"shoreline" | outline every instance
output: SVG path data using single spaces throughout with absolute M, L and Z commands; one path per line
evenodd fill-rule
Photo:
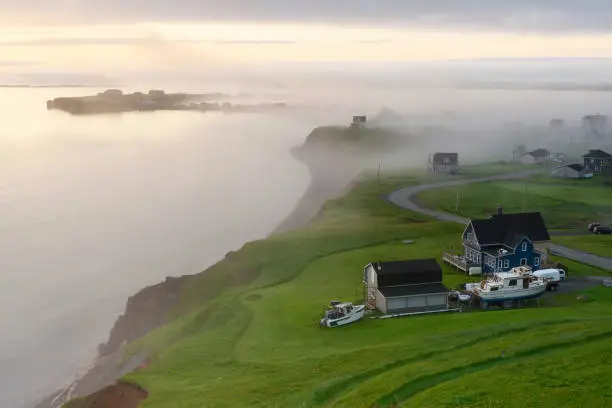
M 336 173 L 332 172 L 340 167 L 338 161 L 328 161 L 331 165 L 316 167 L 303 155 L 303 145 L 290 150 L 293 158 L 306 166 L 309 170 L 310 180 L 306 189 L 290 213 L 274 226 L 268 237 L 279 235 L 303 227 L 316 220 L 328 200 L 340 197 L 348 191 L 354 184 L 359 171 L 355 170 Z M 30 408 L 59 408 L 73 398 L 84 397 L 117 383 L 119 379 L 127 374 L 144 366 L 148 363 L 147 356 L 143 354 L 135 355 L 124 361 L 123 346 L 109 353 L 99 353 L 93 361 L 83 366 L 66 385 L 44 398 L 33 404 Z M 109 333 L 110 337 L 116 328 L 118 322 L 128 314 L 128 308 L 134 297 L 153 287 L 158 288 L 162 287 L 170 281 L 175 283 L 187 277 L 202 274 L 216 263 L 198 273 L 179 277 L 171 277 L 154 285 L 143 288 L 127 300 L 127 305 L 123 314 L 117 317 L 115 324 Z

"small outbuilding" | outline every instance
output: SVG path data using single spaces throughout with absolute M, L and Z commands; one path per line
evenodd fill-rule
M 593 176 L 592 170 L 591 171 L 580 164 L 570 164 L 557 167 L 550 173 L 554 177 L 572 179 L 578 179 L 589 178 Z
M 525 153 L 520 156 L 520 160 L 522 164 L 539 164 L 548 162 L 550 159 L 550 152 L 545 149 L 538 149 Z
M 367 296 L 367 305 L 371 308 L 375 308 L 387 314 L 414 312 L 447 309 L 449 289 L 442 284 L 442 269 L 435 259 L 421 259 L 417 260 L 394 261 L 388 262 L 373 262 L 364 267 L 364 278 Z

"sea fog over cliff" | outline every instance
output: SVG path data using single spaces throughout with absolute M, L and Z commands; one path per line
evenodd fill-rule
M 518 137 L 532 147 L 581 138 L 580 121 L 582 115 L 606 111 L 612 100 L 609 92 L 531 90 L 471 89 L 413 86 L 403 82 L 375 81 L 364 75 L 338 80 L 338 75 L 304 76 L 298 81 L 285 76 L 258 82 L 180 83 L 170 84 L 135 83 L 121 89 L 131 91 L 162 87 L 168 91 L 225 93 L 238 100 L 258 102 L 282 101 L 301 108 L 278 114 L 216 114 L 188 112 L 155 112 L 79 117 L 45 110 L 45 101 L 54 97 L 88 95 L 103 89 L 0 89 L 0 116 L 3 126 L 0 136 L 0 301 L 0 324 L 5 334 L 0 340 L 0 406 L 22 407 L 61 386 L 95 357 L 98 344 L 105 342 L 117 316 L 123 312 L 127 298 L 143 287 L 163 281 L 165 277 L 197 273 L 247 241 L 264 237 L 286 218 L 307 189 L 313 169 L 296 160 L 290 150 L 302 144 L 313 129 L 322 125 L 347 126 L 353 115 L 366 114 L 369 122 L 406 136 L 406 144 L 394 153 L 368 158 L 368 165 L 386 168 L 408 166 L 425 167 L 429 153 L 440 149 L 459 151 L 462 160 L 511 159 L 511 146 Z M 343 155 L 346 166 L 338 171 L 335 152 L 329 149 L 315 159 L 315 172 L 333 183 L 319 190 L 316 204 L 328 196 L 341 193 L 365 158 L 359 154 Z M 546 129 L 552 117 L 565 119 L 568 132 L 554 138 Z

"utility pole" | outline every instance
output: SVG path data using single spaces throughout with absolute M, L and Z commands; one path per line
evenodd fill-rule
M 455 211 L 458 211 L 459 205 L 459 190 L 456 191 L 456 196 Z

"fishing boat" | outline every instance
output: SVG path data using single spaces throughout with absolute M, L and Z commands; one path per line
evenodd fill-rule
M 365 309 L 365 305 L 354 305 L 348 302 L 330 301 L 331 306 L 325 311 L 325 316 L 320 321 L 320 327 L 335 327 L 345 325 L 359 320 L 364 317 Z
M 538 297 L 546 291 L 547 283 L 545 280 L 533 275 L 530 268 L 520 267 L 516 267 L 507 272 L 498 272 L 493 274 L 473 288 L 474 295 L 487 302 L 507 301 L 525 299 Z

